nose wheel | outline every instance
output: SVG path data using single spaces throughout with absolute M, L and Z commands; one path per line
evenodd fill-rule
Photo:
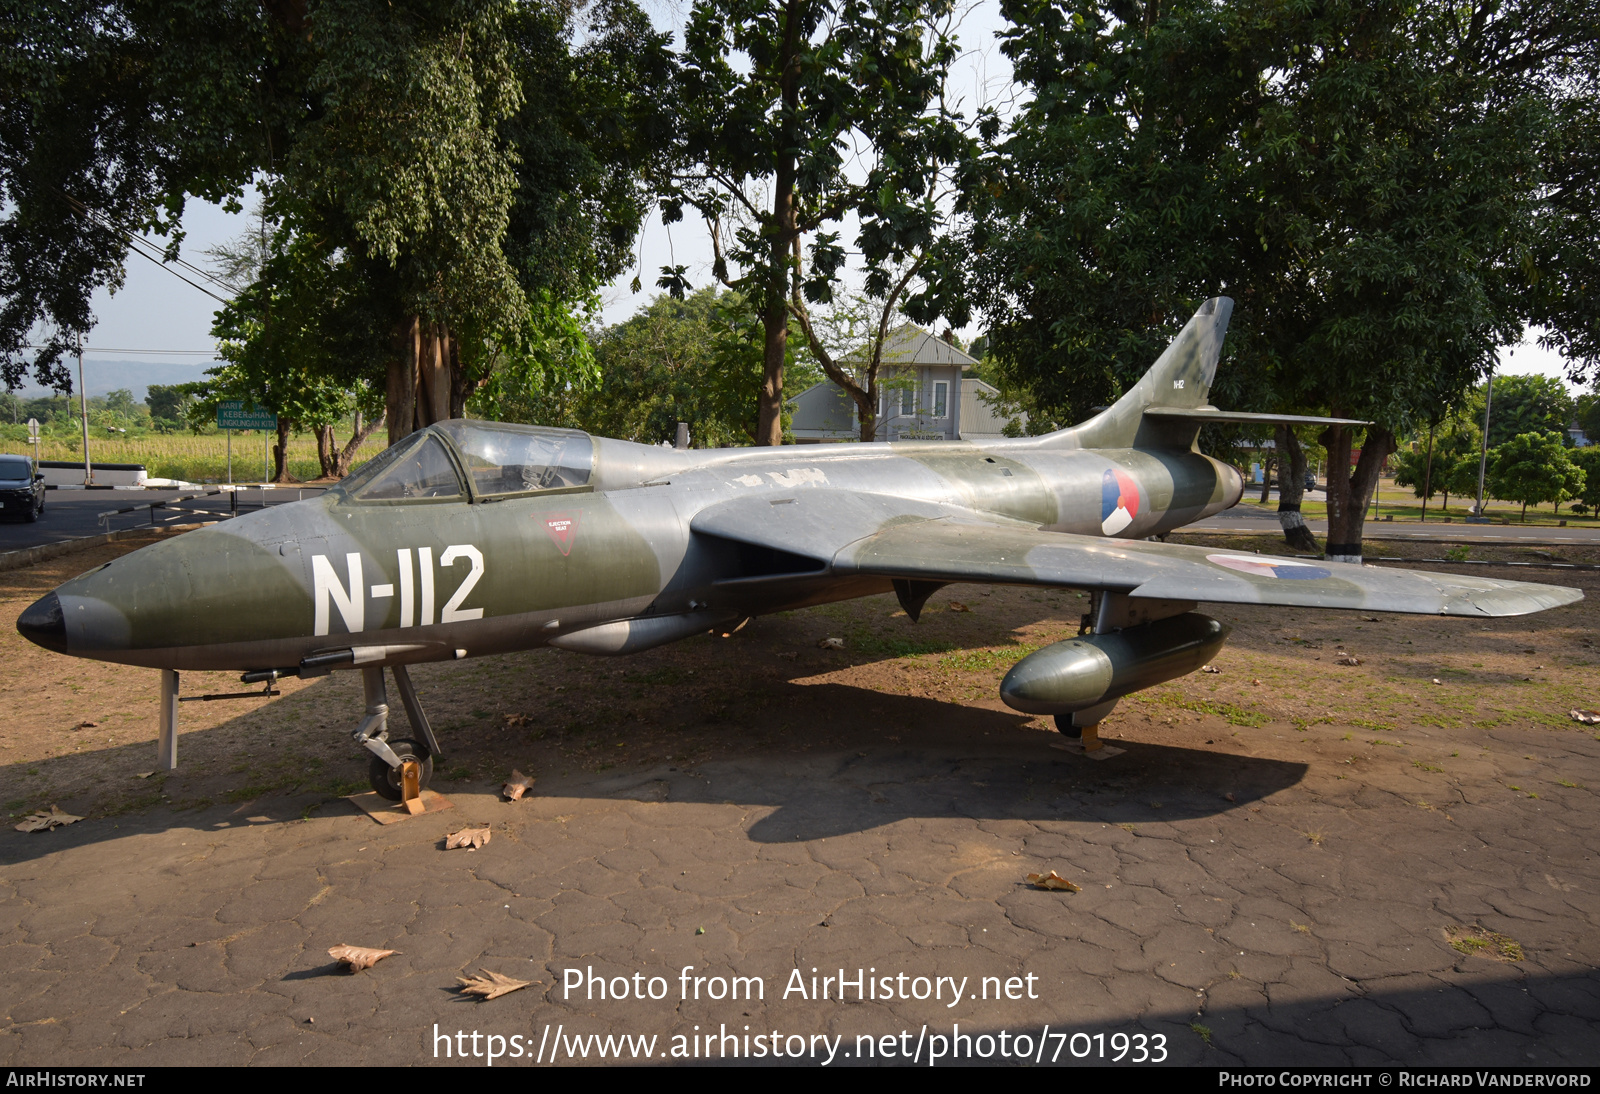
M 404 665 L 397 665 L 392 668 L 408 717 L 419 739 L 410 738 L 390 739 L 388 733 L 388 705 L 382 666 L 368 666 L 362 669 L 363 685 L 366 701 L 366 717 L 354 733 L 355 740 L 373 754 L 369 763 L 369 783 L 377 794 L 386 799 L 414 804 L 431 779 L 435 756 L 440 754 L 439 747 Z
M 373 789 L 381 796 L 389 800 L 400 801 L 404 798 L 404 781 L 407 765 L 416 764 L 417 791 L 427 787 L 433 772 L 433 762 L 432 755 L 423 743 L 409 739 L 387 741 L 389 748 L 402 764 L 398 767 L 391 766 L 386 760 L 374 755 L 369 764 L 369 782 Z

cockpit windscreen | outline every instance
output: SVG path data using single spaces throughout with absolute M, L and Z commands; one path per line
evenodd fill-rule
M 590 437 L 581 431 L 474 421 L 454 420 L 437 424 L 435 428 L 448 435 L 466 459 L 473 481 L 474 490 L 480 497 L 588 486 L 593 462 L 593 446 Z

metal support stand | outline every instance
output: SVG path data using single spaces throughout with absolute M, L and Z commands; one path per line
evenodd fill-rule
M 401 664 L 392 665 L 392 671 L 408 718 L 413 728 L 427 748 L 436 765 L 442 761 L 442 751 L 418 698 L 406 666 Z
M 161 693 L 160 724 L 157 748 L 157 766 L 163 770 L 175 770 L 177 766 L 177 727 L 179 704 L 179 676 L 176 670 L 162 669 L 161 674 Z

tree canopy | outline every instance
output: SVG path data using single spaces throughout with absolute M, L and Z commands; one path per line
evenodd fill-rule
M 0 372 L 12 384 L 31 366 L 39 381 L 66 389 L 71 382 L 57 362 L 63 347 L 91 325 L 87 298 L 97 286 L 119 284 L 132 231 L 171 234 L 189 196 L 236 200 L 253 181 L 263 192 L 276 233 L 256 280 L 232 300 L 221 330 L 268 370 L 335 332 L 341 361 L 385 389 L 392 433 L 450 415 L 499 367 L 537 369 L 565 363 L 537 356 L 539 323 L 568 327 L 603 280 L 619 272 L 652 191 L 644 180 L 665 161 L 671 118 L 668 42 L 630 0 L 608 0 L 581 8 L 500 0 L 328 0 L 266 4 L 101 0 L 64 13 L 57 4 L 21 3 L 0 73 L 17 90 L 0 119 L 0 194 L 11 210 L 0 230 Z M 29 365 L 29 333 L 41 326 L 50 342 Z M 307 275 L 324 293 L 316 296 L 297 281 Z
M 848 252 L 838 229 L 849 218 L 860 226 L 852 249 L 861 255 L 868 295 L 885 302 L 885 318 L 935 255 L 936 230 L 944 214 L 941 177 L 967 156 L 969 143 L 942 100 L 943 83 L 956 48 L 946 20 L 953 6 L 943 0 L 695 0 L 685 34 L 682 98 L 685 164 L 666 200 L 664 220 L 671 223 L 690 205 L 706 219 L 716 248 L 715 277 L 749 301 L 761 318 L 765 340 L 757 444 L 780 443 L 784 376 L 791 315 L 808 324 L 808 305 L 829 303 Z M 661 286 L 681 295 L 686 287 L 681 268 L 664 270 Z M 829 367 L 829 375 L 848 389 L 856 385 L 844 371 Z M 827 350 L 813 338 L 811 348 L 830 366 Z M 862 413 L 872 416 L 872 399 L 862 395 Z
M 1552 116 L 1532 38 L 1512 33 L 1522 7 L 1332 3 L 1305 7 L 1250 0 L 1235 4 L 1006 0 L 1006 51 L 1035 96 L 992 149 L 990 183 L 979 194 L 971 235 L 973 298 L 990 318 L 991 356 L 1010 385 L 1030 393 L 1036 413 L 1071 421 L 1115 397 L 1144 369 L 1202 298 L 1224 291 L 1237 302 L 1215 401 L 1238 409 L 1315 410 L 1372 419 L 1353 480 L 1348 457 L 1357 438 L 1341 427 L 1328 431 L 1331 554 L 1358 557 L 1362 514 L 1395 432 L 1432 422 L 1491 366 L 1497 345 L 1516 340 L 1526 308 L 1534 222 L 1541 196 L 1540 143 Z

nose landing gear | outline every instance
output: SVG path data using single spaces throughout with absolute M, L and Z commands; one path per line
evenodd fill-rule
M 354 740 L 373 754 L 369 767 L 369 781 L 374 791 L 384 798 L 395 801 L 412 801 L 427 785 L 433 772 L 435 757 L 442 757 L 442 753 L 404 665 L 394 665 L 391 669 L 415 737 L 390 740 L 387 723 L 389 712 L 384 674 L 382 666 L 366 666 L 361 669 L 367 715 L 353 734 Z

